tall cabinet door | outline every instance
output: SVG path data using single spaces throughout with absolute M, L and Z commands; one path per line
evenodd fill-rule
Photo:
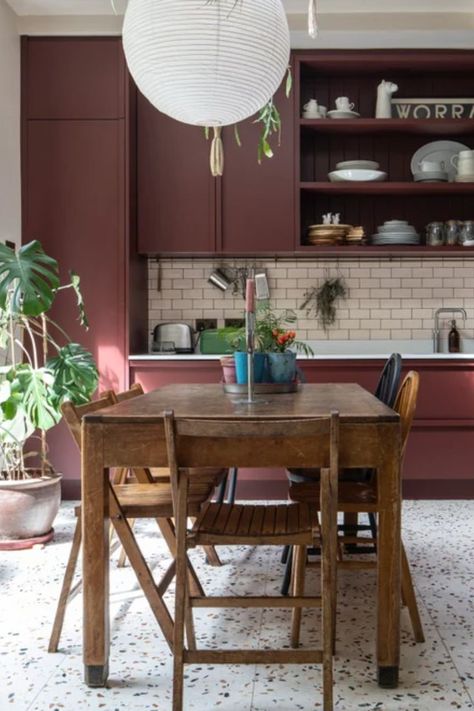
M 58 260 L 63 283 L 68 281 L 70 269 L 79 274 L 90 328 L 87 332 L 78 324 L 75 297 L 72 292 L 59 292 L 51 315 L 71 337 L 92 352 L 99 368 L 101 388 L 123 389 L 127 381 L 126 312 L 126 259 L 128 220 L 126 191 L 127 187 L 127 139 L 124 61 L 120 38 L 24 38 L 22 63 L 23 103 L 22 166 L 23 244 L 35 239 L 41 242 L 46 252 Z M 48 433 L 51 463 L 69 479 L 79 479 L 80 465 L 77 449 L 63 423 Z M 77 493 L 70 485 L 67 493 Z
M 206 141 L 203 129 L 179 123 L 156 110 L 140 93 L 137 102 L 137 199 L 138 221 L 138 251 L 147 254 L 180 253 L 214 253 L 216 244 L 216 186 L 209 169 L 210 142 Z
M 224 174 L 221 180 L 221 198 L 220 251 L 231 254 L 246 253 L 269 253 L 293 251 L 294 215 L 294 137 L 293 124 L 294 120 L 293 97 L 287 98 L 282 85 L 275 99 L 282 120 L 281 146 L 273 136 L 274 156 L 270 159 L 263 157 L 260 166 L 257 161 L 257 149 L 261 126 L 249 119 L 238 126 L 242 146 L 237 145 L 232 127 L 224 130 L 225 160 Z

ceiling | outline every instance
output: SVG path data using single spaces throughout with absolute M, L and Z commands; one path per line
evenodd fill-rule
M 308 37 L 306 12 L 309 0 L 282 0 L 287 12 L 293 48 L 376 48 L 403 47 L 466 48 L 471 49 L 474 45 L 474 0 L 317 0 L 320 31 L 315 41 Z M 122 28 L 122 16 L 128 0 L 5 0 L 17 15 L 17 25 L 19 34 L 36 35 L 120 35 Z
M 318 12 L 322 15 L 326 14 L 349 13 L 353 14 L 364 13 L 418 13 L 422 12 L 431 13 L 447 13 L 447 0 L 399 0 L 395 3 L 391 0 L 318 0 Z M 113 1 L 118 13 L 123 12 L 127 0 L 6 0 L 16 13 L 21 16 L 31 15 L 36 16 L 47 15 L 51 16 L 72 15 L 102 15 L 115 14 L 112 5 Z M 308 5 L 307 0 L 282 0 L 288 13 L 295 14 L 305 13 Z M 449 0 L 449 12 L 473 12 L 473 0 Z

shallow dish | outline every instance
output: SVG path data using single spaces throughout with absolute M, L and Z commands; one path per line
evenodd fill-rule
M 332 110 L 327 112 L 327 116 L 333 119 L 354 119 L 360 117 L 360 114 L 357 112 L 349 110 Z
M 350 169 L 358 169 L 379 170 L 379 163 L 375 161 L 360 159 L 362 160 L 351 160 L 339 162 L 335 165 L 337 170 Z
M 445 171 L 438 171 L 434 172 L 428 171 L 421 171 L 414 174 L 414 182 L 448 182 L 448 173 Z
M 381 233 L 389 235 L 393 233 L 404 233 L 409 235 L 412 234 L 416 234 L 416 231 L 413 225 L 404 225 L 398 224 L 400 225 L 384 225 L 378 226 L 378 233 Z
M 388 175 L 385 172 L 376 170 L 354 169 L 346 169 L 342 170 L 331 171 L 328 175 L 330 182 L 365 182 L 384 181 Z

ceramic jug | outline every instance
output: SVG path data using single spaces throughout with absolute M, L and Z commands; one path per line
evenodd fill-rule
M 378 86 L 377 89 L 376 111 L 375 116 L 377 118 L 391 118 L 391 100 L 392 94 L 398 91 L 398 86 L 392 82 L 383 80 Z

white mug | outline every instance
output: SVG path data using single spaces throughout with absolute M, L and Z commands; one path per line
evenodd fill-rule
M 445 170 L 445 163 L 442 161 L 436 161 L 422 160 L 418 165 L 422 172 L 440 172 Z
M 348 97 L 338 97 L 335 101 L 336 106 L 338 110 L 349 111 L 353 109 L 354 107 L 354 103 L 350 103 Z
M 469 175 L 474 174 L 474 150 L 464 150 L 459 152 L 459 154 L 452 156 L 451 161 L 452 166 L 456 168 L 458 175 Z

